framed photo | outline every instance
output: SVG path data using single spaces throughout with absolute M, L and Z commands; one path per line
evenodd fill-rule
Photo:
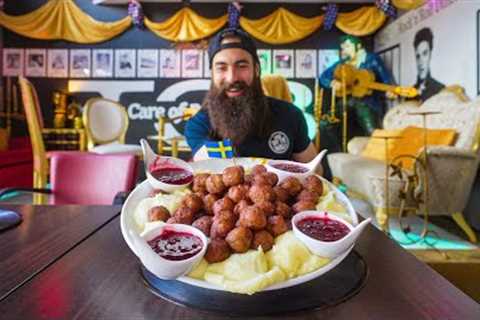
M 46 77 L 46 49 L 26 49 L 25 53 L 26 57 L 25 68 L 25 75 L 28 77 Z
M 296 78 L 316 78 L 317 74 L 316 69 L 317 71 L 317 57 L 316 50 L 295 50 L 296 57 L 295 55 L 296 69 L 295 67 Z
M 211 78 L 211 71 L 209 63 L 209 58 L 208 54 L 206 50 L 203 51 L 204 63 L 204 78 Z
M 93 77 L 104 78 L 108 78 L 113 76 L 113 49 L 93 49 Z
M 281 75 L 286 78 L 294 78 L 294 51 L 291 49 L 286 49 L 284 50 L 273 50 L 273 73 Z
M 116 49 L 115 52 L 115 78 L 135 78 L 136 62 L 136 51 L 133 49 Z
M 181 59 L 180 56 L 180 51 L 172 49 L 160 49 L 160 65 L 159 63 L 160 68 L 159 72 L 160 78 L 180 78 L 181 69 L 180 66 Z
M 16 76 L 23 75 L 24 53 L 24 49 L 10 48 L 4 48 L 3 51 L 3 76 Z
M 339 61 L 339 50 L 335 49 L 322 49 L 318 51 L 318 75 L 321 75 L 327 68 L 331 66 L 338 61 Z
M 90 77 L 91 71 L 91 49 L 71 49 L 70 52 L 70 77 L 79 78 L 86 78 Z
M 158 77 L 158 50 L 154 49 L 142 49 L 138 51 L 137 62 L 137 78 L 154 78 Z
M 261 71 L 261 75 L 268 75 L 272 73 L 272 54 L 270 49 L 257 49 L 257 54 L 259 58 Z
M 201 78 L 203 74 L 203 67 L 202 69 L 203 63 L 202 50 L 194 49 L 188 49 L 182 51 L 182 78 Z
M 48 77 L 57 78 L 64 78 L 68 77 L 68 49 L 48 49 L 48 66 L 47 71 Z

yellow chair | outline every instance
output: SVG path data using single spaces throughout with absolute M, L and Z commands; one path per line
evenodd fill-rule
M 292 103 L 292 97 L 289 89 L 287 80 L 283 76 L 272 74 L 274 75 L 266 75 L 261 78 L 261 82 L 263 90 L 265 95 L 272 97 Z
M 160 116 L 158 120 L 158 136 L 149 136 L 150 139 L 158 139 L 157 152 L 161 155 L 168 151 L 172 157 L 178 157 L 178 152 L 192 152 L 188 145 L 182 147 L 180 144 L 185 141 L 185 137 L 183 135 L 167 136 L 166 131 L 167 124 L 173 125 L 174 122 L 179 121 L 187 121 L 197 113 L 201 109 L 189 107 L 191 108 L 185 108 L 182 115 L 169 119 L 164 116 Z
M 124 106 L 114 101 L 108 99 L 96 97 L 87 100 L 83 113 L 83 120 L 86 131 L 88 151 L 101 154 L 109 154 L 122 153 L 133 154 L 141 156 L 142 150 L 139 144 L 125 144 L 125 138 L 129 123 L 128 116 Z

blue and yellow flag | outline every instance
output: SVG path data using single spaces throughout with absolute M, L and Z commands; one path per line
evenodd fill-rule
M 207 141 L 205 144 L 209 158 L 233 158 L 233 149 L 231 141 L 228 139 L 224 139 L 226 140 L 218 141 Z

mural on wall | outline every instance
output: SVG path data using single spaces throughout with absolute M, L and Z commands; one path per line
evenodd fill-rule
M 480 9 L 480 2 L 474 1 L 447 0 L 439 2 L 439 6 L 433 7 L 426 5 L 406 13 L 385 28 L 375 36 L 375 51 L 381 54 L 390 66 L 396 80 L 400 85 L 413 86 L 419 90 L 422 99 L 426 99 L 440 90 L 445 86 L 457 84 L 465 88 L 467 95 L 474 97 L 479 93 L 477 76 L 478 72 L 478 20 L 477 13 Z M 464 39 L 477 39 L 472 41 Z

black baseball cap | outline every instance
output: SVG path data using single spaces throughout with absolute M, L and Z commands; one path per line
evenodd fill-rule
M 259 59 L 257 53 L 257 49 L 255 44 L 253 40 L 247 33 L 240 29 L 236 28 L 226 28 L 218 33 L 211 40 L 209 44 L 208 51 L 210 67 L 212 66 L 212 62 L 215 55 L 219 52 L 224 49 L 233 48 L 239 48 L 244 50 L 248 52 L 253 58 L 256 63 L 259 63 Z M 222 44 L 223 39 L 227 37 L 235 37 L 239 39 L 239 41 L 226 43 Z

